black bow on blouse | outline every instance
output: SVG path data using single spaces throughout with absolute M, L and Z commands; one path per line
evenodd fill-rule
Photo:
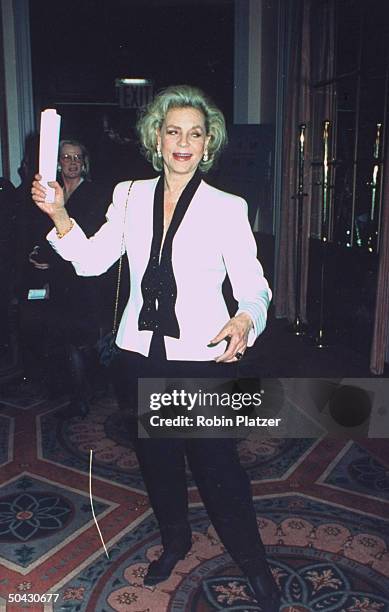
M 153 235 L 149 260 L 141 284 L 143 303 L 139 316 L 138 325 L 138 330 L 149 330 L 162 335 L 176 338 L 180 338 L 180 331 L 175 311 L 175 305 L 177 297 L 177 288 L 172 265 L 172 246 L 174 237 L 181 223 L 195 193 L 200 185 L 201 179 L 201 174 L 197 171 L 184 189 L 178 201 L 161 250 L 163 234 L 164 199 L 164 175 L 161 176 L 156 186 L 154 197 L 153 220 Z

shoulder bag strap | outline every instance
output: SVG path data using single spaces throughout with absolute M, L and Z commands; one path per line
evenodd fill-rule
M 117 282 L 116 287 L 115 303 L 114 308 L 114 313 L 112 331 L 112 336 L 116 336 L 117 328 L 118 310 L 120 293 L 121 275 L 122 269 L 124 244 L 125 240 L 125 226 L 127 209 L 129 197 L 134 181 L 132 180 L 129 186 L 126 199 L 124 215 L 123 230 L 122 236 L 120 253 L 121 253 L 119 261 Z

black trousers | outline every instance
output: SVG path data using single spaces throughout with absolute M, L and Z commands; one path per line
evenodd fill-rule
M 141 471 L 153 510 L 163 535 L 169 532 L 169 527 L 180 526 L 183 537 L 188 531 L 188 501 L 185 462 L 186 457 L 207 512 L 223 545 L 245 575 L 262 573 L 265 551 L 258 532 L 255 509 L 253 505 L 249 478 L 240 463 L 235 438 L 155 439 L 135 439 L 134 444 Z M 154 335 L 149 358 L 127 351 L 122 351 L 119 360 L 122 390 L 131 406 L 137 406 L 137 377 L 234 378 L 237 374 L 237 364 L 217 364 L 213 362 L 195 362 L 167 361 L 162 339 Z

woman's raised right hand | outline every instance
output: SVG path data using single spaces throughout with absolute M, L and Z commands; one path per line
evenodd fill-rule
M 32 184 L 31 192 L 33 200 L 38 207 L 51 218 L 54 220 L 58 215 L 62 216 L 65 211 L 64 198 L 63 190 L 57 181 L 53 181 L 48 183 L 49 186 L 55 189 L 55 196 L 54 201 L 50 202 L 46 201 L 46 189 L 40 182 L 42 178 L 40 174 L 36 174 L 35 179 Z

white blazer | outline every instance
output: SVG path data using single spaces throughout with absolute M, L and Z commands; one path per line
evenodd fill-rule
M 222 284 L 227 272 L 238 304 L 238 313 L 247 312 L 254 323 L 247 344 L 252 345 L 259 334 L 264 330 L 271 293 L 256 254 L 256 244 L 247 218 L 247 204 L 243 199 L 219 190 L 202 181 L 173 239 L 172 264 L 177 287 L 176 315 L 180 330 L 180 338 L 164 337 L 168 360 L 213 360 L 224 352 L 226 345 L 223 340 L 217 347 L 208 347 L 209 342 L 230 319 L 222 293 Z M 126 215 L 124 215 L 129 182 L 119 183 L 114 189 L 113 200 L 106 213 L 106 222 L 94 236 L 88 239 L 77 224 L 60 240 L 53 229 L 47 237 L 52 246 L 64 259 L 72 262 L 78 275 L 95 276 L 104 273 L 119 258 L 124 229 L 124 247 L 127 252 L 130 266 L 130 296 L 121 320 L 116 341 L 119 347 L 148 356 L 152 331 L 138 331 L 138 319 L 142 304 L 141 282 L 149 259 L 153 229 L 153 209 L 154 193 L 158 178 L 135 182 L 130 193 Z

